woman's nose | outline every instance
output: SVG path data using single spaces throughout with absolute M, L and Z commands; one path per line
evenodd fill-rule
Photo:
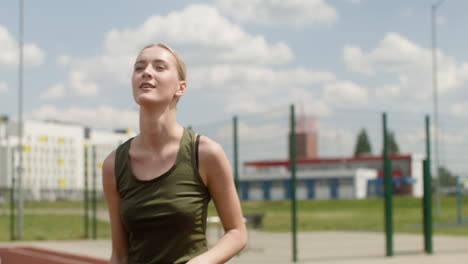
M 151 78 L 152 74 L 151 67 L 149 64 L 147 67 L 146 66 L 143 72 L 143 77 L 147 78 Z

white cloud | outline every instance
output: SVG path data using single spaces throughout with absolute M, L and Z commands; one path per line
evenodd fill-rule
M 273 44 L 267 43 L 264 37 L 250 34 L 220 15 L 216 8 L 206 5 L 192 5 L 182 10 L 170 13 L 166 16 L 154 16 L 147 19 L 141 26 L 131 29 L 113 29 L 106 36 L 103 55 L 86 58 L 74 58 L 69 65 L 73 65 L 66 83 L 70 86 L 72 94 L 87 97 L 97 96 L 101 87 L 112 85 L 130 85 L 132 64 L 139 49 L 149 43 L 154 42 L 178 43 L 175 47 L 181 54 L 188 66 L 188 79 L 189 89 L 203 89 L 214 93 L 225 102 L 225 111 L 247 113 L 263 111 L 280 101 L 286 105 L 305 97 L 297 96 L 298 91 L 304 91 L 309 87 L 320 85 L 337 79 L 333 73 L 313 70 L 301 67 L 291 68 L 272 68 L 267 65 L 285 64 L 293 60 L 293 54 L 287 45 L 281 42 Z M 314 99 L 307 102 L 311 109 L 319 113 L 329 113 L 330 109 L 314 95 Z
M 453 115 L 457 117 L 464 118 L 468 117 L 468 101 L 464 102 L 461 102 L 455 103 L 450 107 L 450 111 Z
M 57 83 L 48 88 L 40 97 L 41 99 L 46 100 L 55 100 L 63 98 L 65 95 L 65 86 L 61 83 Z
M 360 48 L 360 47 L 352 45 L 348 45 L 344 47 L 344 51 L 343 53 L 344 61 L 348 69 L 349 70 L 363 74 L 368 75 L 373 75 L 375 72 L 373 68 L 368 64 L 370 64 L 367 58 L 363 52 Z
M 324 87 L 323 93 L 323 98 L 328 102 L 335 104 L 343 104 L 350 103 L 359 104 L 363 104 L 367 103 L 368 97 L 368 93 L 366 89 L 356 84 L 346 81 L 339 81 L 334 83 L 326 84 Z
M 321 98 L 317 95 L 312 92 L 308 89 L 304 88 L 296 88 L 298 89 L 293 89 L 281 99 L 278 100 L 285 104 L 288 103 L 292 103 L 296 104 L 300 107 L 306 112 L 316 117 L 324 117 L 328 116 L 332 114 L 332 110 L 330 106 Z
M 346 65 L 350 70 L 369 75 L 374 75 L 377 70 L 383 70 L 391 72 L 401 71 L 403 69 L 408 69 L 420 68 L 421 65 L 431 65 L 430 51 L 423 48 L 396 33 L 388 33 L 375 49 L 365 54 L 358 46 L 346 46 L 344 49 L 344 57 Z
M 197 67 L 189 74 L 189 82 L 194 88 L 214 89 L 223 92 L 231 90 L 233 91 L 248 90 L 250 94 L 262 95 L 271 93 L 280 90 L 284 90 L 293 87 L 301 87 L 308 86 L 334 80 L 335 78 L 334 73 L 317 71 L 301 67 L 284 69 L 273 69 L 268 67 L 251 65 L 223 64 L 219 64 L 211 66 Z
M 264 118 L 268 118 L 268 122 L 252 122 L 241 119 L 239 119 L 238 126 L 238 136 L 241 140 L 241 159 L 245 161 L 259 159 L 265 159 L 267 155 L 271 158 L 282 158 L 282 153 L 286 154 L 287 148 L 287 137 L 289 129 L 287 115 L 286 115 L 284 119 L 278 120 L 277 119 L 271 120 L 272 116 L 270 114 Z M 233 146 L 228 142 L 232 142 L 232 124 L 225 124 L 211 129 L 209 134 L 211 138 L 224 145 L 225 151 Z M 204 131 L 203 127 L 195 127 L 195 131 Z
M 58 56 L 56 60 L 57 65 L 62 66 L 68 66 L 70 63 L 71 59 L 69 55 L 61 54 L 63 55 Z
M 407 132 L 401 133 L 396 133 L 402 135 L 398 136 L 401 138 L 400 146 L 404 147 L 406 150 L 410 149 L 413 151 L 425 145 L 426 136 L 425 131 L 422 127 L 416 131 Z
M 349 129 L 345 129 L 340 127 L 336 124 L 320 123 L 320 128 L 318 132 L 319 140 L 318 149 L 320 157 L 331 157 L 344 156 L 348 155 L 353 152 L 357 134 Z
M 176 44 L 172 47 L 179 51 L 189 68 L 188 75 L 190 80 L 192 75 L 196 76 L 198 69 L 212 65 L 224 64 L 235 65 L 239 68 L 246 65 L 258 67 L 262 65 L 284 64 L 290 62 L 294 56 L 289 47 L 284 42 L 268 43 L 264 37 L 259 35 L 252 35 L 246 32 L 239 26 L 230 22 L 219 13 L 217 9 L 212 6 L 199 4 L 187 6 L 184 10 L 172 12 L 165 16 L 151 16 L 142 24 L 136 28 L 116 29 L 110 30 L 105 36 L 103 55 L 92 57 L 71 59 L 73 67 L 70 71 L 68 82 L 76 95 L 91 97 L 98 95 L 101 88 L 116 85 L 126 86 L 130 85 L 132 65 L 139 50 L 150 43 L 161 43 Z M 188 84 L 192 87 L 196 87 L 192 83 Z M 207 86 L 205 81 L 201 86 Z
M 230 96 L 229 95 L 229 100 L 226 100 L 225 110 L 229 112 L 235 113 L 236 112 L 243 112 L 254 113 L 263 112 L 267 109 L 265 104 L 261 103 L 255 98 L 254 97 L 244 93 L 238 93 Z
M 412 17 L 414 14 L 413 9 L 409 8 L 405 8 L 402 13 L 403 17 Z
M 3 93 L 8 91 L 8 86 L 6 82 L 0 82 L 0 93 Z
M 225 100 L 225 111 L 233 113 L 248 113 L 246 114 L 266 112 L 271 110 L 273 106 L 282 106 L 286 107 L 291 104 L 302 105 L 305 111 L 319 117 L 331 115 L 332 111 L 331 107 L 319 97 L 305 88 L 295 87 L 288 87 L 286 90 L 280 91 L 271 95 L 266 94 L 262 95 L 256 95 L 252 88 L 244 89 L 227 93 L 223 100 Z
M 466 145 L 466 139 L 468 136 L 468 129 L 464 128 L 458 130 L 454 130 L 448 131 L 444 130 L 444 126 L 439 131 L 439 135 L 440 141 L 450 150 L 446 150 L 444 151 L 449 153 L 455 150 L 460 150 L 460 147 Z
M 315 89 L 324 84 L 335 80 L 335 74 L 328 72 L 314 71 L 314 70 L 301 67 L 282 69 L 274 69 L 263 66 L 243 66 L 228 64 L 222 64 L 209 67 L 196 67 L 189 75 L 189 89 L 203 89 L 211 93 L 220 97 L 225 103 L 225 110 L 229 112 L 254 113 L 265 111 L 273 105 L 287 105 L 293 102 L 300 102 L 304 101 L 310 110 L 323 114 L 328 114 L 330 111 L 326 105 L 315 95 L 311 94 L 308 90 Z
M 404 37 L 396 33 L 388 33 L 374 49 L 368 52 L 364 52 L 361 48 L 357 46 L 349 45 L 344 48 L 344 60 L 348 70 L 370 76 L 374 76 L 377 74 L 394 74 L 400 81 L 399 85 L 401 89 L 410 91 L 419 98 L 427 98 L 430 91 L 427 87 L 432 87 L 432 53 L 430 49 L 426 49 Z M 468 62 L 459 63 L 453 57 L 447 56 L 437 49 L 438 67 L 438 84 L 439 90 L 443 93 L 461 87 L 468 79 Z
M 18 64 L 18 58 L 19 54 L 17 41 L 15 40 L 7 29 L 0 24 L 0 65 L 10 66 L 14 66 Z M 43 63 L 45 57 L 44 53 L 36 44 L 32 44 L 26 43 L 23 47 L 23 56 L 25 65 L 39 65 Z
M 24 61 L 25 65 L 39 65 L 43 63 L 45 56 L 43 52 L 39 47 L 34 44 L 25 44 L 23 50 L 24 48 Z
M 323 0 L 290 0 L 288 1 L 274 0 L 240 1 L 232 0 L 218 0 L 216 3 L 217 7 L 223 12 L 243 23 L 270 25 L 304 26 L 309 25 L 331 25 L 335 23 L 339 20 L 339 15 L 336 9 Z
M 74 59 L 73 62 L 74 67 L 72 68 L 71 72 L 79 72 L 80 79 L 89 83 L 94 83 L 99 91 L 101 86 L 107 86 L 116 84 L 119 85 L 129 85 L 131 82 L 131 75 L 133 68 L 132 66 L 135 60 L 137 53 L 131 54 L 109 54 L 105 51 L 105 55 L 78 59 Z
M 250 35 L 237 25 L 230 22 L 220 14 L 216 8 L 208 5 L 194 4 L 180 11 L 173 12 L 165 16 L 153 16 L 147 19 L 140 27 L 133 29 L 113 29 L 107 34 L 104 46 L 107 54 L 131 54 L 135 56 L 138 50 L 150 43 L 158 42 L 167 43 L 176 43 L 184 58 L 189 59 L 194 62 L 203 63 L 214 61 L 247 62 L 257 64 L 280 64 L 289 62 L 293 57 L 292 52 L 285 43 L 268 44 L 263 36 L 257 35 Z
M 447 23 L 447 18 L 444 16 L 439 16 L 439 14 L 436 18 L 436 21 L 437 25 L 443 25 Z
M 88 126 L 95 128 L 128 128 L 137 130 L 138 126 L 138 111 L 132 110 L 114 108 L 110 106 L 104 105 L 93 108 L 78 107 L 74 106 L 64 109 L 59 109 L 52 105 L 43 105 L 39 108 L 32 112 L 31 117 L 35 119 L 48 120 L 55 120 L 73 122 Z
M 377 98 L 386 99 L 390 99 L 399 97 L 401 88 L 400 87 L 399 85 L 395 85 L 391 84 L 389 85 L 385 85 L 376 89 L 375 94 Z
M 287 140 L 287 136 L 289 129 L 287 125 L 276 122 L 259 123 L 259 124 L 240 121 L 238 124 L 238 136 L 246 141 L 254 142 L 263 141 L 274 139 L 278 142 L 278 137 L 285 141 Z M 287 123 L 288 119 L 284 119 L 285 123 Z
M 87 73 L 79 70 L 74 70 L 70 72 L 69 77 L 70 83 L 73 90 L 75 94 L 84 97 L 92 97 L 97 95 L 99 89 L 97 84 L 91 81 L 87 78 Z

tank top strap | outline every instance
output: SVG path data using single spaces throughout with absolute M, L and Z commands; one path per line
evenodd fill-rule
M 190 156 L 189 156 L 192 167 L 195 174 L 195 177 L 199 184 L 206 188 L 206 187 L 200 175 L 199 174 L 199 139 L 201 135 L 197 133 L 190 129 L 186 128 L 187 134 L 187 146 L 188 146 L 190 150 L 189 149 Z
M 116 149 L 114 165 L 114 174 L 118 192 L 119 190 L 119 184 L 121 179 L 121 175 L 123 175 L 127 168 L 128 164 L 127 165 L 128 159 L 128 155 L 131 141 L 135 138 L 133 137 L 132 137 L 122 144 L 117 147 L 119 148 Z
M 186 136 L 185 146 L 187 147 L 188 153 L 187 158 L 189 158 L 191 163 L 194 170 L 197 170 L 196 158 L 197 155 L 195 147 L 195 139 L 197 134 L 192 130 L 187 128 L 185 128 Z

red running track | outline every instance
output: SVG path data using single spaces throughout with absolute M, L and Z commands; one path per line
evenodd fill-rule
M 63 253 L 42 249 L 30 247 L 4 247 L 0 249 L 0 264 L 104 264 L 108 262 L 105 260 Z

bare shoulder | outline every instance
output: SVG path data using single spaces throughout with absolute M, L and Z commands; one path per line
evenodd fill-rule
M 224 151 L 220 144 L 213 140 L 205 136 L 200 136 L 199 149 L 199 154 L 200 160 L 201 162 L 205 161 L 212 162 L 219 159 L 224 157 L 225 156 Z
M 213 140 L 205 136 L 200 136 L 199 153 L 199 168 L 200 174 L 205 183 L 208 187 L 213 186 L 213 183 L 217 183 L 222 182 L 222 179 L 231 179 L 231 171 L 229 162 L 221 145 Z
M 114 182 L 114 168 L 116 151 L 114 149 L 106 158 L 103 163 L 102 172 L 103 178 L 103 182 L 108 182 L 106 183 L 113 182 Z

